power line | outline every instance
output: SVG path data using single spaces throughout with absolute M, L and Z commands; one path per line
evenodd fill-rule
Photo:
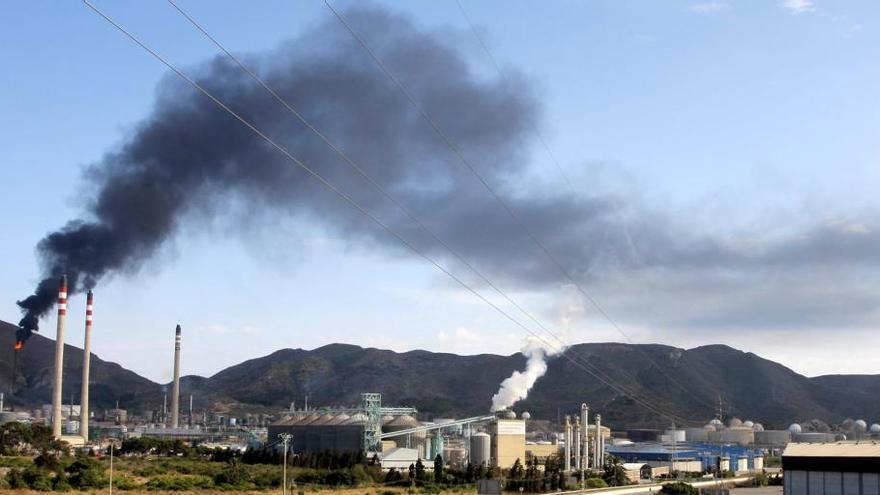
M 461 0 L 455 0 L 459 10 L 469 27 L 473 35 L 500 77 L 507 81 L 508 79 L 507 75 L 502 69 L 500 64 L 481 35 L 462 4 Z M 560 174 L 568 186 L 572 195 L 577 195 L 572 183 L 569 179 L 564 170 L 533 119 L 529 119 L 531 127 L 535 135 L 558 170 Z M 700 404 L 711 408 L 713 405 L 695 394 L 690 388 L 686 387 L 676 380 L 670 375 L 653 359 L 645 352 L 637 348 L 649 361 L 656 368 L 673 383 L 697 400 Z M 620 334 L 631 344 L 636 344 L 615 322 L 611 322 Z
M 543 324 L 531 313 L 526 310 L 503 291 L 445 241 L 440 238 L 406 207 L 392 195 L 346 154 L 343 150 L 320 131 L 299 112 L 292 105 L 214 37 L 199 23 L 173 0 L 166 0 L 181 15 L 219 49 L 229 57 L 243 71 L 266 90 L 277 101 L 283 106 L 304 125 L 313 132 L 361 176 L 366 180 L 381 194 L 399 209 L 422 230 L 451 254 L 471 271 L 529 319 L 539 326 L 543 331 L 557 339 L 562 346 L 556 352 L 566 353 L 566 343 Z M 584 363 L 593 368 L 594 372 L 603 375 L 606 380 L 614 382 L 609 376 L 584 359 Z M 630 390 L 628 395 L 637 395 Z
M 507 81 L 507 77 L 497 60 L 493 55 L 488 46 L 484 41 L 459 0 L 456 0 L 456 4 L 478 42 L 492 63 L 499 75 Z M 573 184 L 564 170 L 559 161 L 549 146 L 533 119 L 530 119 L 529 122 L 533 131 L 570 190 L 572 194 L 576 194 Z
M 342 14 L 333 7 L 329 0 L 323 0 L 327 7 L 378 67 L 392 82 L 426 122 L 458 159 L 474 176 L 509 216 L 517 223 L 526 235 L 552 263 L 555 267 L 582 295 L 607 322 L 630 343 L 635 343 L 620 326 L 600 304 L 585 290 L 552 253 L 537 237 L 507 202 L 494 189 L 487 180 L 463 154 L 459 148 L 417 101 L 401 82 L 388 68 L 363 38 L 348 22 Z M 646 357 L 662 373 L 673 382 L 672 377 L 666 374 L 646 353 Z M 678 384 L 700 402 L 709 407 L 713 407 L 682 386 Z M 557 165 L 565 180 L 571 185 L 557 161 Z M 541 138 L 554 160 L 555 158 L 545 141 Z M 495 61 L 496 68 L 500 68 Z M 486 49 L 485 44 L 481 43 Z
M 185 81 L 237 120 L 251 131 L 305 171 L 319 182 L 404 245 L 408 249 L 431 264 L 465 289 L 470 292 L 510 321 L 541 341 L 550 348 L 554 347 L 539 335 L 485 297 L 407 240 L 326 179 L 269 137 L 252 123 L 230 108 L 218 98 L 127 30 L 106 14 L 87 0 L 82 0 L 84 4 Z M 673 419 L 677 417 L 635 396 L 628 394 L 612 383 L 607 382 L 569 356 L 562 354 L 576 365 L 602 382 L 626 395 L 649 410 L 661 416 Z

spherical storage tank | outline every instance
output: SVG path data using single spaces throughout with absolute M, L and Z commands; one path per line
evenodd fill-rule
M 491 443 L 490 437 L 487 433 L 481 432 L 471 435 L 470 446 L 470 463 L 474 466 L 484 465 L 489 467 Z
M 874 423 L 876 424 L 872 424 L 870 428 L 870 432 L 873 434 L 880 434 L 880 424 Z
M 794 423 L 789 426 L 788 431 L 793 434 L 798 434 L 802 432 L 802 428 L 800 424 Z
M 856 431 L 861 432 L 863 432 L 867 430 L 867 424 L 865 420 L 860 419 L 856 421 L 855 420 L 854 426 Z

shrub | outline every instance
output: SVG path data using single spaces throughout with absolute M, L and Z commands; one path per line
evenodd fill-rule
M 768 486 L 769 482 L 769 478 L 765 473 L 761 472 L 762 473 L 757 473 L 755 477 L 755 485 L 758 486 Z
M 66 479 L 62 476 L 58 476 L 53 479 L 52 484 L 52 490 L 58 492 L 65 492 L 70 491 L 72 487 Z
M 663 485 L 659 493 L 661 495 L 697 495 L 699 494 L 698 490 L 691 485 L 683 482 L 676 482 L 672 483 L 668 483 Z
M 153 490 L 183 491 L 201 488 L 210 488 L 213 484 L 211 478 L 199 475 L 188 476 L 172 475 L 163 475 L 150 479 L 145 485 L 148 489 Z
M 101 488 L 107 485 L 107 481 L 104 468 L 99 462 L 91 458 L 86 457 L 77 460 L 65 469 L 68 474 L 68 480 L 71 486 L 78 489 Z
M 11 489 L 16 490 L 23 490 L 29 488 L 29 485 L 23 474 L 23 469 L 14 468 L 6 473 L 5 480 Z
M 601 478 L 589 478 L 585 480 L 585 484 L 586 488 L 604 488 L 608 487 L 607 483 Z
M 135 490 L 141 487 L 140 485 L 130 478 L 123 475 L 118 475 L 114 474 L 113 479 L 113 484 L 114 490 L 121 490 L 125 491 L 130 490 Z

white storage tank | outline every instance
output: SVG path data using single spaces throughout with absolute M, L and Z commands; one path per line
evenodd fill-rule
M 471 435 L 470 446 L 470 461 L 472 465 L 476 467 L 482 465 L 487 467 L 490 465 L 491 445 L 491 440 L 489 435 L 483 432 L 479 432 Z
M 792 435 L 788 430 L 764 430 L 764 431 L 755 431 L 755 443 L 759 445 L 768 446 L 785 446 L 791 441 Z
M 691 442 L 707 442 L 709 438 L 709 430 L 705 428 L 686 428 L 685 433 L 686 441 Z M 714 432 L 714 426 L 712 430 Z
M 670 442 L 672 441 L 677 442 L 684 442 L 686 439 L 686 431 L 682 429 L 668 429 L 664 432 L 664 436 L 667 436 Z

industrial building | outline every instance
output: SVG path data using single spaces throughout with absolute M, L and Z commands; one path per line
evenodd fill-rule
M 450 419 L 428 422 L 418 421 L 416 409 L 408 407 L 382 407 L 380 394 L 362 394 L 363 405 L 359 407 L 288 411 L 287 416 L 269 426 L 268 437 L 273 440 L 282 434 L 291 434 L 290 445 L 293 453 L 333 451 L 338 452 L 365 451 L 368 455 L 375 453 L 389 460 L 383 466 L 395 465 L 419 459 L 432 459 L 439 454 L 449 464 L 467 464 L 509 468 L 518 460 L 524 463 L 526 459 L 526 419 L 518 418 L 512 411 L 458 420 Z M 480 425 L 485 431 L 475 430 Z
M 790 443 L 782 455 L 782 463 L 784 475 L 784 494 L 789 495 L 807 494 L 812 495 L 880 495 L 880 443 L 872 441 L 866 442 L 841 442 L 818 444 Z
M 672 444 L 653 442 L 616 444 L 607 447 L 607 452 L 619 458 L 625 463 L 644 463 L 653 466 L 669 466 L 673 471 L 700 472 L 712 471 L 720 468 L 721 471 L 732 471 L 738 473 L 756 471 L 763 469 L 764 454 L 762 449 L 751 448 L 733 445 L 728 445 L 705 443 L 693 443 L 687 442 Z

